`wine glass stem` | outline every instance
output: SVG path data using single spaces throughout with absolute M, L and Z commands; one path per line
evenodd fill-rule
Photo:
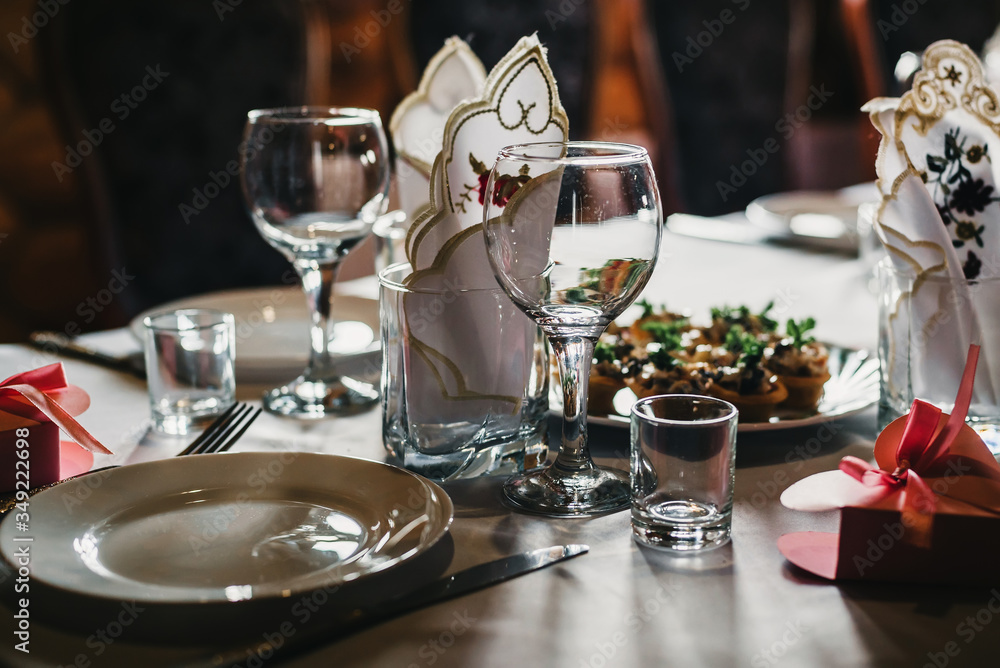
M 300 276 L 307 301 L 311 323 L 310 338 L 311 346 L 309 362 L 303 376 L 309 380 L 323 380 L 331 366 L 328 345 L 333 332 L 334 321 L 330 318 L 334 282 L 340 266 L 340 260 L 330 263 L 322 263 L 311 260 L 297 260 L 293 263 Z
M 588 449 L 586 411 L 590 369 L 594 353 L 595 339 L 583 336 L 550 337 L 550 343 L 558 359 L 561 384 L 564 392 L 562 444 L 553 466 L 562 472 L 571 473 L 592 469 L 593 465 Z

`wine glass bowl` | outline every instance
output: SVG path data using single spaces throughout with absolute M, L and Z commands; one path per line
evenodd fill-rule
M 309 364 L 302 375 L 287 385 L 268 392 L 263 399 L 266 410 L 295 417 L 316 418 L 332 414 L 352 413 L 372 407 L 378 400 L 377 390 L 366 382 L 339 376 L 334 369 L 330 343 L 337 325 L 330 319 L 332 290 L 338 268 L 346 255 L 369 235 L 376 220 L 387 209 L 389 180 L 388 149 L 379 114 L 371 109 L 298 107 L 249 111 L 241 153 L 241 182 L 246 203 L 260 235 L 291 262 L 301 279 L 309 304 L 311 324 Z
M 591 515 L 623 509 L 630 503 L 626 472 L 595 466 L 587 443 L 586 402 L 589 371 L 597 338 L 640 294 L 655 267 L 663 226 L 662 207 L 652 167 L 646 150 L 632 145 L 601 142 L 524 144 L 502 149 L 488 180 L 484 207 L 484 234 L 490 263 L 498 282 L 514 303 L 542 328 L 559 360 L 560 379 L 564 394 L 563 446 L 550 468 L 513 477 L 504 484 L 505 499 L 518 508 L 552 516 Z

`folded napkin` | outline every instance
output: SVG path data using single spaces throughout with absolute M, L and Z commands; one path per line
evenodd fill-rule
M 0 491 L 9 491 L 19 487 L 18 480 L 24 487 L 45 485 L 60 479 L 60 452 L 59 429 L 63 431 L 82 448 L 92 453 L 112 454 L 73 418 L 89 408 L 90 400 L 85 391 L 67 383 L 62 363 L 56 363 L 41 368 L 14 375 L 0 383 Z
M 536 36 L 523 37 L 479 85 L 476 62 L 465 44 L 453 37 L 432 61 L 421 82 L 422 88 L 393 117 L 394 144 L 413 146 L 413 132 L 419 133 L 421 140 L 432 139 L 447 102 L 478 88 L 446 113 L 440 144 L 435 148 L 426 190 L 428 206 L 416 215 L 405 239 L 406 255 L 413 269 L 405 284 L 414 291 L 404 297 L 404 311 L 408 314 L 434 314 L 434 318 L 419 317 L 420 327 L 407 327 L 406 339 L 408 418 L 415 423 L 460 422 L 473 415 L 512 414 L 519 409 L 527 387 L 537 380 L 538 329 L 500 291 L 486 255 L 482 229 L 486 182 L 500 148 L 526 142 L 565 141 L 568 137 L 568 123 L 544 49 Z M 447 85 L 442 79 L 452 72 L 461 72 L 457 84 Z M 432 155 L 425 151 L 410 162 L 424 162 Z
M 777 545 L 787 560 L 808 571 L 828 579 L 846 579 L 957 583 L 996 583 L 995 555 L 1000 546 L 1000 467 L 976 432 L 964 423 L 972 394 L 979 347 L 971 347 L 953 412 L 949 415 L 932 405 L 916 399 L 909 414 L 894 421 L 879 435 L 875 447 L 875 466 L 855 457 L 843 457 L 838 470 L 812 475 L 787 488 L 780 498 L 783 505 L 794 510 L 821 511 L 841 509 L 841 525 L 838 533 L 801 532 L 783 535 Z
M 443 144 L 444 128 L 450 114 L 461 101 L 473 98 L 481 93 L 486 79 L 485 68 L 466 43 L 457 37 L 447 39 L 444 47 L 431 59 L 421 78 L 418 89 L 403 99 L 392 115 L 389 126 L 396 151 L 395 167 L 398 192 L 402 209 L 411 221 L 427 210 L 430 205 L 428 191 L 433 163 Z
M 956 387 L 969 341 L 982 343 L 985 372 L 980 374 L 973 403 L 998 406 L 995 378 L 1000 378 L 1000 304 L 995 295 L 970 289 L 969 281 L 1000 276 L 1000 165 L 992 159 L 1000 153 L 1000 109 L 996 92 L 985 83 L 981 63 L 967 46 L 950 40 L 935 42 L 924 52 L 922 69 L 915 75 L 913 88 L 898 99 L 876 98 L 864 107 L 882 136 L 876 164 L 881 201 L 873 224 L 897 272 L 914 276 L 913 293 L 900 296 L 890 317 L 934 328 L 923 333 L 924 353 L 909 358 L 909 370 L 914 396 L 929 396 L 929 388 L 943 384 Z M 889 343 L 897 350 L 907 350 L 906 328 L 895 328 L 897 340 Z M 907 364 L 906 355 L 890 354 L 891 364 Z M 899 370 L 889 369 L 889 373 L 897 377 Z

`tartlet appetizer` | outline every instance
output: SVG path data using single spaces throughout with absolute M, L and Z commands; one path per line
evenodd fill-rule
M 707 389 L 709 395 L 728 401 L 738 408 L 740 422 L 765 422 L 769 421 L 778 405 L 788 397 L 788 391 L 773 373 L 762 365 L 765 347 L 765 343 L 738 325 L 734 325 L 726 335 L 726 348 L 739 355 L 735 366 L 725 366 L 718 369 L 713 377 L 713 381 Z
M 641 373 L 631 375 L 625 380 L 631 390 L 640 398 L 665 394 L 705 394 L 711 382 L 709 364 L 684 362 L 675 355 L 680 350 L 682 341 L 680 336 L 667 330 L 660 330 L 655 345 L 658 347 L 649 354 L 647 363 L 642 366 Z
M 711 308 L 711 326 L 702 332 L 709 342 L 718 345 L 724 344 L 727 335 L 732 328 L 739 326 L 742 330 L 758 337 L 769 337 L 776 331 L 778 323 L 767 315 L 775 304 L 771 300 L 760 313 L 753 314 L 747 306 Z
M 588 412 L 597 415 L 608 415 L 614 413 L 613 399 L 618 392 L 626 387 L 625 372 L 622 361 L 616 353 L 616 346 L 611 343 L 602 341 L 595 346 L 594 360 L 589 377 L 588 394 Z
M 636 345 L 646 345 L 657 340 L 658 329 L 665 326 L 672 332 L 680 333 L 691 328 L 688 319 L 683 315 L 667 311 L 665 307 L 661 305 L 659 312 L 655 310 L 651 303 L 645 300 L 641 300 L 637 302 L 643 309 L 642 315 L 626 329 L 622 330 L 622 336 Z
M 791 319 L 786 322 L 786 336 L 771 349 L 765 363 L 766 367 L 777 375 L 778 380 L 787 388 L 788 396 L 782 404 L 783 408 L 806 411 L 816 411 L 823 394 L 825 384 L 831 377 L 828 366 L 829 353 L 826 348 L 807 333 L 815 327 L 814 318 L 807 318 L 798 323 Z

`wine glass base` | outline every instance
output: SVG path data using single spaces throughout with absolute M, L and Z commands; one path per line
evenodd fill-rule
M 303 419 L 317 419 L 337 415 L 351 415 L 367 411 L 379 401 L 379 393 L 372 385 L 347 377 L 336 378 L 324 381 L 311 381 L 300 377 L 290 384 L 271 390 L 264 395 L 262 403 L 265 410 L 274 414 Z
M 510 505 L 519 510 L 551 517 L 584 517 L 618 512 L 630 507 L 630 494 L 628 474 L 619 470 L 594 466 L 590 469 L 568 475 L 552 473 L 553 466 L 543 470 L 526 473 L 509 478 L 503 485 L 504 500 Z

